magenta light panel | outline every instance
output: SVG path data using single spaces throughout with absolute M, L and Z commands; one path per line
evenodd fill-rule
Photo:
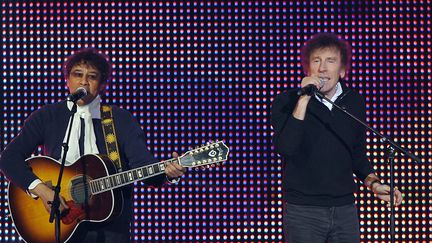
M 432 241 L 431 198 L 431 108 L 432 55 L 431 50 L 431 4 L 427 1 L 117 1 L 30 1 L 1 1 L 1 106 L 1 150 L 16 135 L 30 113 L 43 105 L 60 101 L 66 97 L 67 91 L 61 72 L 62 63 L 68 55 L 83 47 L 95 47 L 109 55 L 114 65 L 113 79 L 103 99 L 127 109 L 135 115 L 146 133 L 149 148 L 159 160 L 167 159 L 174 150 L 181 153 L 209 141 L 224 140 L 231 150 L 228 161 L 220 166 L 203 170 L 189 170 L 178 185 L 155 189 L 147 188 L 136 182 L 134 193 L 134 219 L 131 230 L 134 241 L 187 242 L 282 242 L 281 159 L 273 150 L 271 142 L 272 132 L 269 122 L 271 103 L 276 94 L 288 89 L 298 87 L 303 74 L 300 64 L 300 48 L 313 34 L 324 31 L 336 33 L 350 42 L 353 47 L 352 71 L 348 76 L 348 85 L 363 95 L 367 105 L 367 122 L 421 158 L 422 163 L 417 164 L 401 154 L 395 155 L 395 182 L 405 196 L 403 205 L 396 209 L 396 241 L 401 242 L 428 242 Z M 389 212 L 386 206 L 360 184 L 357 196 L 362 242 L 389 242 Z M 390 168 L 385 159 L 386 143 L 373 134 L 367 133 L 367 154 L 381 178 L 388 181 Z M 0 198 L 0 241 L 18 240 L 18 235 L 8 217 L 7 181 L 1 176 Z

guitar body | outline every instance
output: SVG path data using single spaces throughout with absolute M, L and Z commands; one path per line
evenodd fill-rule
M 116 172 L 114 165 L 107 157 L 99 155 L 85 155 L 78 160 L 72 165 L 65 167 L 62 180 L 60 193 L 72 208 L 67 216 L 61 220 L 61 241 L 66 242 L 71 239 L 72 235 L 77 232 L 81 232 L 82 227 L 85 233 L 85 224 L 80 224 L 86 222 L 104 222 L 120 214 L 123 206 L 122 192 L 118 189 L 111 190 L 94 195 L 91 195 L 86 186 L 88 181 L 98 178 L 107 176 Z M 10 183 L 8 193 L 9 206 L 11 217 L 19 234 L 27 242 L 55 242 L 55 224 L 49 222 L 49 215 L 40 199 L 34 199 L 21 189 L 12 183 Z M 33 171 L 44 183 L 56 185 L 61 163 L 48 157 L 38 156 L 27 160 Z
M 230 149 L 221 141 L 217 141 L 192 150 L 176 158 L 117 173 L 116 168 L 109 158 L 103 155 L 84 155 L 72 165 L 65 167 L 61 184 L 60 194 L 65 200 L 69 207 L 69 211 L 61 217 L 60 237 L 62 242 L 79 239 L 80 233 L 84 233 L 89 223 L 101 223 L 111 219 L 120 214 L 123 207 L 123 197 L 120 187 L 142 180 L 165 173 L 166 161 L 178 163 L 182 166 L 190 168 L 197 167 L 209 167 L 226 160 Z M 40 199 L 34 199 L 21 189 L 12 183 L 9 183 L 8 197 L 10 214 L 17 231 L 26 242 L 37 243 L 44 243 L 55 242 L 55 228 L 53 223 L 49 223 L 49 215 Z M 61 163 L 51 158 L 41 156 L 29 158 L 27 162 L 37 176 L 48 185 L 56 185 Z

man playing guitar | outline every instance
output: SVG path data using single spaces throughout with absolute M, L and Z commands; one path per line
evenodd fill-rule
M 71 135 L 66 160 L 66 166 L 70 166 L 83 155 L 94 154 L 107 154 L 113 157 L 119 157 L 123 171 L 151 164 L 156 162 L 152 155 L 146 147 L 146 140 L 145 135 L 135 118 L 128 111 L 112 105 L 112 114 L 119 154 L 108 154 L 105 139 L 113 139 L 104 135 L 101 122 L 101 94 L 108 83 L 111 71 L 111 65 L 107 58 L 94 49 L 83 49 L 68 58 L 64 68 L 64 73 L 70 93 L 74 93 L 81 87 L 85 89 L 87 95 L 77 101 L 77 110 L 71 128 L 68 119 L 74 102 L 68 101 L 47 105 L 32 113 L 25 123 L 21 131 L 10 143 L 2 154 L 0 161 L 0 168 L 11 182 L 27 192 L 29 197 L 39 198 L 46 210 L 50 213 L 54 192 L 50 183 L 39 178 L 25 160 L 35 151 L 38 146 L 42 146 L 45 155 L 58 160 L 63 156 L 62 144 L 66 141 L 67 130 L 71 129 Z M 131 186 L 121 188 L 123 206 L 120 210 L 120 215 L 113 220 L 96 225 L 87 225 L 79 229 L 85 234 L 77 234 L 64 240 L 71 242 L 130 242 L 129 227 L 132 216 L 132 207 Z M 160 174 L 145 180 L 145 185 L 160 186 L 166 181 L 178 180 L 184 173 L 186 169 L 178 163 L 169 161 L 164 164 Z M 66 195 L 62 194 L 60 209 L 63 215 L 67 215 L 68 211 L 72 211 L 65 199 Z M 107 186 L 105 181 L 96 188 Z M 136 173 L 132 173 L 128 176 L 140 176 Z M 115 183 L 114 177 L 109 184 Z M 173 152 L 174 157 L 179 156 Z M 57 178 L 54 173 L 53 180 Z

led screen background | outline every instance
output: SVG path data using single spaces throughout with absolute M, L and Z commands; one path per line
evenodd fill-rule
M 158 160 L 167 159 L 174 150 L 181 153 L 209 141 L 224 140 L 231 150 L 228 161 L 221 166 L 197 171 L 190 169 L 178 185 L 155 189 L 143 187 L 143 183 L 137 183 L 135 189 L 135 218 L 131 229 L 135 241 L 282 241 L 281 210 L 281 160 L 273 151 L 271 141 L 272 132 L 269 121 L 271 103 L 275 95 L 287 89 L 298 87 L 303 74 L 300 64 L 300 48 L 313 34 L 324 31 L 336 33 L 350 42 L 353 47 L 352 71 L 348 76 L 348 85 L 363 95 L 367 105 L 367 122 L 421 158 L 423 163 L 417 164 L 398 153 L 395 159 L 395 180 L 405 196 L 403 205 L 396 209 L 396 240 L 410 242 L 428 242 L 432 239 L 431 212 L 431 78 L 431 4 L 426 1 L 324 1 L 205 1 L 108 1 L 99 3 L 86 1 L 61 1 L 41 3 L 34 1 L 2 1 L 1 6 L 1 31 L 2 35 L 1 88 L 1 150 L 17 134 L 27 116 L 41 106 L 65 99 L 67 92 L 61 71 L 62 63 L 68 55 L 83 47 L 95 47 L 110 56 L 114 69 L 112 81 L 103 98 L 134 113 L 146 133 L 149 148 Z M 378 200 L 360 184 L 357 196 L 362 240 L 366 242 L 388 242 L 389 215 L 386 205 Z M 386 143 L 368 132 L 367 146 L 369 158 L 383 181 L 389 179 L 389 166 L 385 160 Z M 1 177 L 0 240 L 5 241 L 16 240 L 18 236 L 8 216 L 6 179 Z

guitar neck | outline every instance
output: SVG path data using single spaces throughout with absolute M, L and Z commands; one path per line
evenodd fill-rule
M 142 180 L 158 175 L 165 173 L 165 163 L 170 162 L 177 161 L 176 157 L 168 160 L 141 167 L 107 176 L 96 179 L 89 182 L 89 186 L 90 190 L 93 195 L 108 191 L 117 188 Z

